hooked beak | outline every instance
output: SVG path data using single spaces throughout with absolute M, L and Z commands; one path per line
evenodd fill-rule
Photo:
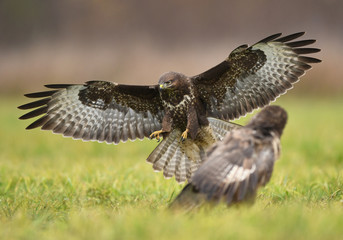
M 159 88 L 162 90 L 168 90 L 172 88 L 173 86 L 174 85 L 170 82 L 164 82 L 160 84 L 159 83 Z

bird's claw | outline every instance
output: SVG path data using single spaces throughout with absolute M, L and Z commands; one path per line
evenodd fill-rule
M 160 139 L 161 140 L 159 135 L 164 131 L 160 130 L 158 131 L 156 131 L 152 133 L 149 137 L 151 139 L 156 138 L 158 143 L 159 141 L 160 143 Z
M 187 139 L 188 131 L 190 130 L 186 129 L 181 135 L 181 141 L 183 142 Z

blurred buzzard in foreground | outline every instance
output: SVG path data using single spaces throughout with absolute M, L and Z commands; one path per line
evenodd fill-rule
M 278 159 L 280 152 L 280 139 L 287 120 L 287 113 L 281 107 L 275 106 L 269 106 L 265 108 L 251 120 L 249 124 L 244 127 L 232 130 L 222 141 L 219 141 L 212 146 L 207 153 L 207 159 L 194 174 L 191 179 L 174 201 L 171 206 L 173 208 L 180 208 L 190 210 L 201 205 L 207 201 L 213 203 L 217 203 L 223 200 L 227 205 L 240 202 L 254 199 L 258 187 L 263 186 L 269 182 L 272 174 L 274 162 Z
M 168 178 L 174 175 L 178 183 L 190 178 L 201 162 L 206 149 L 216 141 L 221 140 L 226 133 L 237 126 L 226 121 L 236 119 L 257 108 L 265 106 L 292 87 L 305 72 L 312 67 L 308 64 L 321 62 L 317 58 L 303 56 L 303 54 L 319 53 L 320 49 L 304 47 L 315 42 L 315 40 L 292 41 L 305 34 L 302 32 L 283 37 L 279 34 L 272 35 L 251 46 L 243 45 L 235 49 L 223 62 L 203 73 L 189 78 L 181 73 L 171 72 L 166 73 L 161 76 L 157 85 L 149 86 L 142 86 L 126 85 L 103 81 L 89 81 L 83 85 L 61 84 L 46 85 L 47 88 L 54 89 L 49 91 L 26 94 L 25 97 L 42 99 L 20 106 L 20 109 L 35 109 L 19 118 L 27 119 L 43 115 L 26 128 L 30 129 L 40 127 L 44 130 L 48 130 L 78 139 L 112 143 L 149 137 L 158 139 L 162 136 L 163 140 L 148 157 L 147 161 L 153 164 L 153 168 L 158 171 L 163 170 L 164 176 Z

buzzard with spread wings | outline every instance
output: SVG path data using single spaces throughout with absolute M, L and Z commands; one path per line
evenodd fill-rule
M 170 206 L 174 209 L 181 208 L 189 211 L 200 206 L 206 202 L 217 203 L 223 200 L 228 206 L 233 203 L 237 203 L 254 199 L 258 187 L 266 185 L 269 181 L 272 174 L 274 163 L 279 157 L 280 151 L 280 138 L 287 121 L 287 114 L 285 110 L 277 106 L 267 106 L 251 120 L 249 124 L 244 127 L 232 130 L 223 140 L 216 143 L 209 149 L 207 156 L 204 162 L 194 174 L 190 181 L 176 198 Z
M 183 182 L 191 177 L 202 161 L 206 149 L 216 141 L 222 139 L 226 133 L 238 126 L 227 121 L 238 118 L 257 108 L 265 106 L 292 87 L 305 72 L 311 68 L 310 64 L 320 62 L 320 60 L 302 55 L 320 52 L 318 48 L 308 48 L 315 40 L 293 41 L 305 34 L 301 32 L 283 37 L 279 34 L 272 35 L 251 46 L 243 45 L 237 48 L 222 62 L 208 71 L 192 77 L 188 77 L 181 73 L 171 72 L 166 73 L 161 76 L 157 85 L 149 86 L 142 86 L 126 85 L 103 81 L 89 81 L 82 85 L 62 84 L 45 85 L 49 91 L 26 94 L 27 98 L 40 98 L 40 99 L 18 107 L 22 109 L 35 109 L 19 118 L 27 119 L 43 115 L 26 128 L 30 129 L 39 127 L 44 130 L 50 130 L 77 139 L 113 143 L 147 137 L 159 139 L 162 135 L 163 139 L 146 160 L 153 164 L 153 168 L 157 171 L 163 170 L 163 174 L 167 178 L 174 176 L 178 182 Z

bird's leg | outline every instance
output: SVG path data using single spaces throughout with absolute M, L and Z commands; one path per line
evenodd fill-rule
M 159 142 L 160 140 L 160 136 L 159 135 L 163 132 L 162 128 L 161 130 L 155 131 L 148 137 L 151 139 L 156 138 Z
M 182 142 L 186 140 L 187 138 L 188 132 L 189 132 L 188 128 L 182 133 L 181 138 L 181 140 Z

